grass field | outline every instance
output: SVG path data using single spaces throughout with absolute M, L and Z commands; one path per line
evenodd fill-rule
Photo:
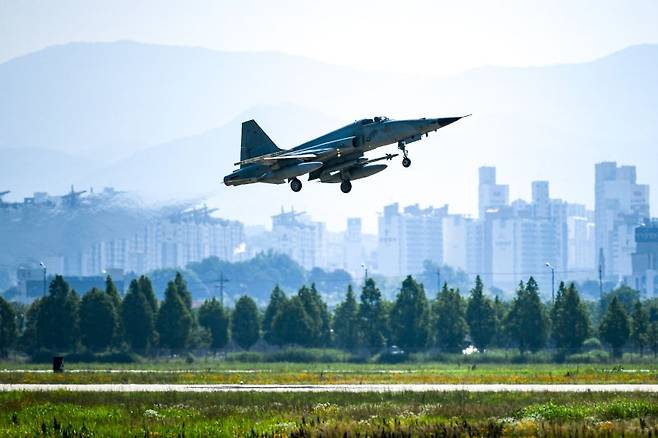
M 388 365 L 343 363 L 325 364 L 274 363 L 237 363 L 214 360 L 198 361 L 189 365 L 180 359 L 166 362 L 135 364 L 66 364 L 67 372 L 55 374 L 46 366 L 0 363 L 0 383 L 200 383 L 263 384 L 275 383 L 284 384 L 348 384 L 371 383 L 393 384 L 398 383 L 448 383 L 455 384 L 478 383 L 539 383 L 543 384 L 558 383 L 658 383 L 658 365 L 630 364 L 615 366 L 608 364 L 595 365 L 559 364 L 495 364 L 461 365 L 438 363 Z
M 0 436 L 327 436 L 372 436 L 447 435 L 588 436 L 655 435 L 658 431 L 658 401 L 654 394 L 555 394 L 525 393 L 521 394 L 415 393 L 352 394 L 338 393 L 314 394 L 278 394 L 256 393 L 224 394 L 137 393 L 133 394 L 107 393 L 103 394 L 66 392 L 44 393 L 25 393 L 12 392 L 0 394 Z

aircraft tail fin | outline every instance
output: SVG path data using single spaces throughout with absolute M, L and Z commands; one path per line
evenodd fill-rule
M 253 119 L 242 123 L 241 150 L 240 160 L 243 161 L 248 159 L 275 152 L 281 151 L 269 137 Z

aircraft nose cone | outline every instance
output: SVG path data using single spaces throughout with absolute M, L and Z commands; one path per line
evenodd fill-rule
M 435 119 L 435 123 L 440 127 L 444 127 L 455 122 L 460 119 L 468 116 L 458 116 L 460 117 L 455 117 L 439 118 Z

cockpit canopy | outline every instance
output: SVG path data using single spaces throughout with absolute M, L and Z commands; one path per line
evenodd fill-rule
M 368 124 L 384 122 L 389 120 L 389 118 L 384 116 L 377 116 L 373 118 L 375 119 L 364 119 L 359 121 L 360 126 L 361 125 L 368 125 Z

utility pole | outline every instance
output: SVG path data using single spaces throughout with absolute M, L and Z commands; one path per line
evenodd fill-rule
M 554 276 L 554 268 L 548 261 L 547 263 L 546 261 L 545 266 L 551 270 L 551 274 L 552 294 L 552 302 L 554 305 L 555 301 L 555 294 L 554 285 L 555 281 Z
M 223 308 L 224 304 L 224 284 L 230 281 L 228 280 L 230 279 L 225 278 L 222 271 L 221 273 L 220 271 L 220 276 L 218 280 L 217 279 L 218 286 L 220 293 L 220 302 Z
M 46 296 L 47 286 L 47 268 L 44 262 L 40 262 L 40 265 L 42 269 L 43 273 L 43 294 L 44 298 Z
M 605 263 L 605 259 L 603 251 L 603 248 L 600 248 L 599 251 L 598 264 L 599 284 L 599 290 L 600 294 L 599 298 L 601 301 L 603 294 L 603 285 L 602 280 L 604 275 Z
M 602 278 L 602 266 L 599 262 L 598 270 L 599 284 L 599 293 L 600 291 L 599 298 L 601 301 L 603 293 Z
M 437 272 L 436 270 L 437 278 L 437 291 L 440 292 L 441 290 L 441 278 L 440 267 L 437 266 Z

